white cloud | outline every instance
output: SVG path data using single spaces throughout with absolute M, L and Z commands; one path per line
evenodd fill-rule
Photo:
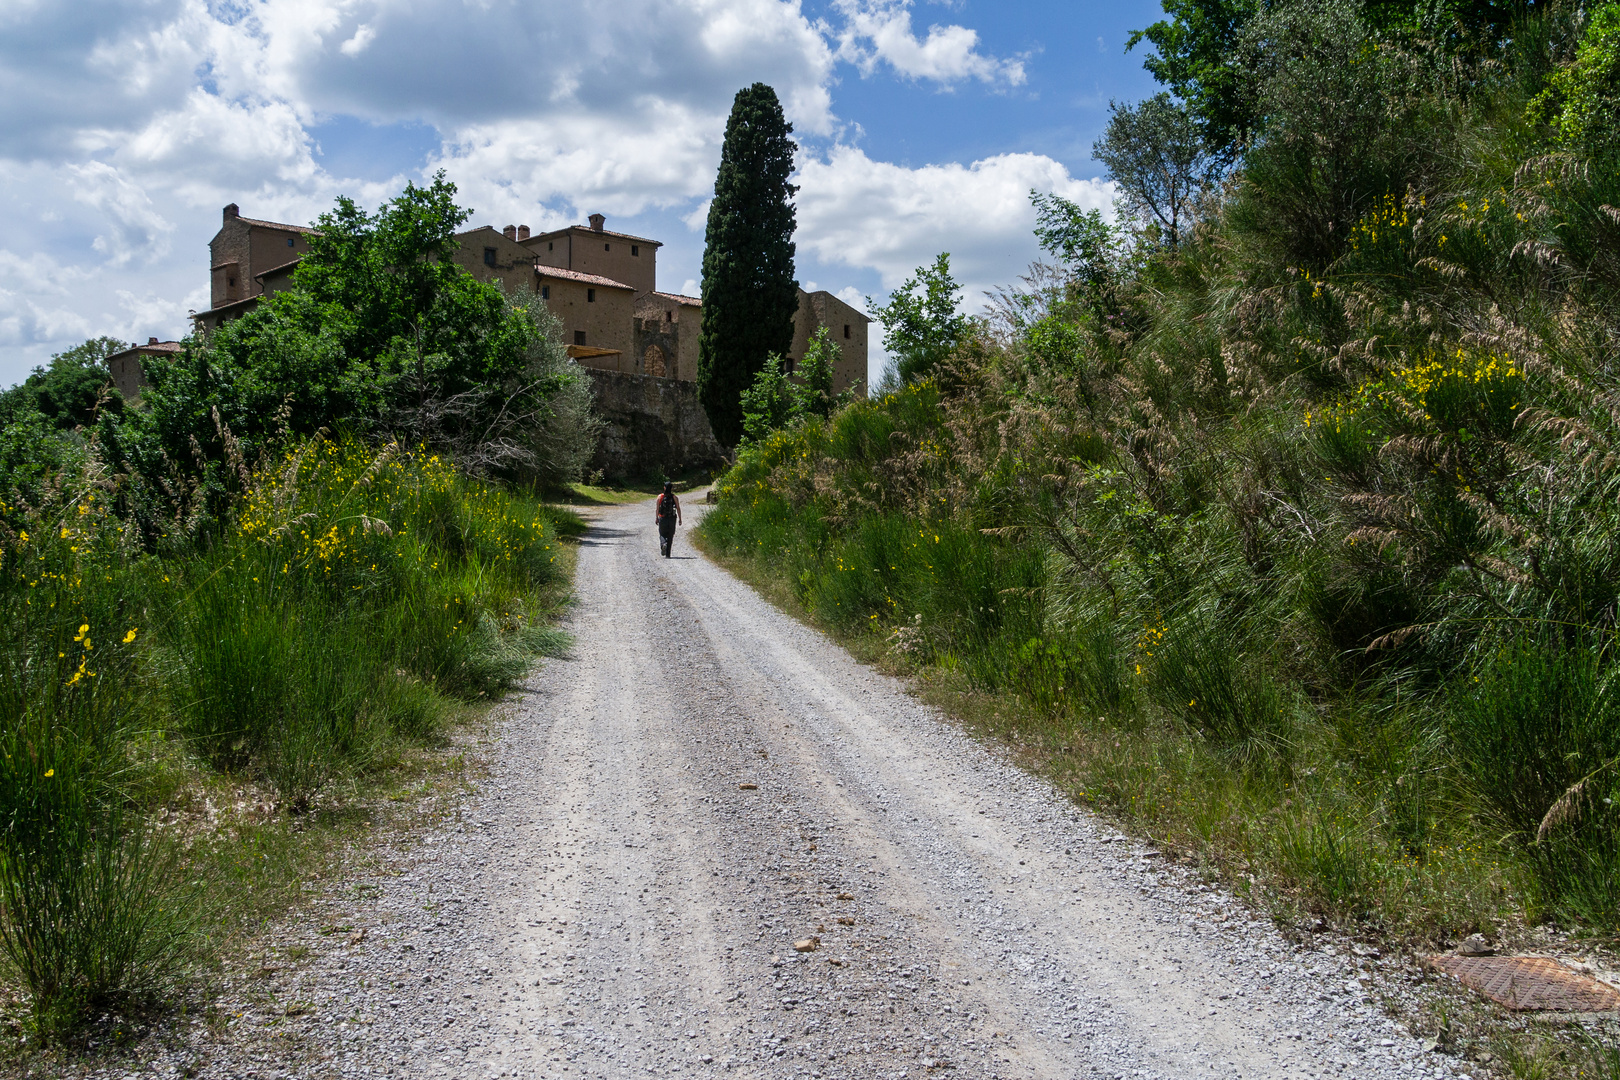
M 959 25 L 930 25 L 925 38 L 919 39 L 911 26 L 911 0 L 837 0 L 836 5 L 846 22 L 838 32 L 839 57 L 856 65 L 864 74 L 870 75 L 881 61 L 906 78 L 931 80 L 945 85 L 968 79 L 1017 86 L 1027 81 L 1022 59 L 1000 59 L 980 53 L 978 32 Z
M 349 39 L 340 46 L 340 52 L 347 56 L 356 56 L 363 52 L 376 37 L 376 31 L 374 27 L 368 24 L 362 24 Z
M 866 297 L 852 286 L 846 286 L 836 291 L 835 295 L 846 304 L 865 314 L 869 314 L 866 304 Z
M 832 96 L 841 62 L 949 87 L 973 81 L 1000 88 L 1024 82 L 1022 61 L 987 55 L 975 30 L 956 24 L 914 29 L 909 0 L 836 0 L 831 25 L 806 18 L 798 0 L 558 0 L 544 5 L 505 0 L 81 0 L 75 3 L 0 3 L 0 93 L 8 107 L 0 147 L 0 385 L 85 336 L 168 337 L 186 332 L 185 308 L 206 303 L 206 247 L 227 201 L 253 216 L 307 223 L 343 192 L 371 206 L 443 166 L 481 222 L 551 227 L 599 211 L 614 217 L 663 211 L 676 223 L 664 254 L 672 279 L 697 270 L 689 251 L 702 233 L 727 113 L 737 88 L 762 80 L 774 86 L 805 150 L 798 244 L 825 264 L 876 269 L 889 288 L 940 248 L 955 251 L 966 280 L 1007 281 L 1023 264 L 1001 266 L 1030 244 L 1024 188 L 1083 190 L 1056 163 L 1023 154 L 960 166 L 900 168 L 839 145 L 818 157 L 830 140 L 858 137 L 859 126 L 834 115 Z M 358 177 L 326 164 L 309 132 L 340 116 L 375 125 L 428 125 L 439 145 Z
M 146 192 L 113 167 L 102 162 L 92 161 L 84 164 L 68 164 L 63 171 L 69 179 L 69 189 L 76 200 L 95 209 L 104 228 L 91 243 L 94 250 L 111 258 L 113 265 L 122 266 L 138 253 L 144 253 L 149 260 L 168 253 L 168 239 L 175 226 L 158 213 Z
M 1039 253 L 1033 235 L 1034 213 L 1029 201 L 1030 190 L 1056 193 L 1085 207 L 1112 211 L 1113 184 L 1072 177 L 1062 163 L 1038 154 L 1002 154 L 964 166 L 956 163 L 909 168 L 870 159 L 861 149 L 837 145 L 825 158 L 802 161 L 798 202 L 799 246 L 812 252 L 823 263 L 878 270 L 885 289 L 892 289 L 941 252 L 951 252 L 953 275 L 966 287 L 970 306 L 979 307 L 984 290 L 1012 282 Z

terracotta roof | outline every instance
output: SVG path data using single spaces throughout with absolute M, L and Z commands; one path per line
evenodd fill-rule
M 566 350 L 570 357 L 576 359 L 623 355 L 621 350 L 586 346 L 570 345 Z
M 702 306 L 701 298 L 688 296 L 681 294 L 675 294 L 655 291 L 650 295 L 672 302 L 686 306 Z
M 588 284 L 634 291 L 633 287 L 606 277 L 553 267 L 537 265 L 535 269 L 539 276 L 572 281 Z
M 587 225 L 570 225 L 562 228 L 532 235 L 529 239 L 519 243 L 532 243 L 536 241 L 575 231 L 594 236 L 606 236 L 638 243 L 656 246 L 663 246 L 661 242 L 651 239 L 604 229 L 599 231 L 593 229 Z
M 138 345 L 111 355 L 106 358 L 109 361 L 133 354 L 160 354 L 175 353 L 183 351 L 184 345 L 176 340 Z
M 320 230 L 311 227 L 250 218 L 239 215 L 237 219 L 250 225 L 309 234 L 319 234 Z
M 218 313 L 226 312 L 249 305 L 256 304 L 261 297 L 259 294 L 209 308 L 191 313 L 193 318 L 203 318 Z
M 265 278 L 267 276 L 287 269 L 295 266 L 301 262 L 303 256 L 298 256 L 288 261 L 269 268 L 255 275 L 256 280 Z

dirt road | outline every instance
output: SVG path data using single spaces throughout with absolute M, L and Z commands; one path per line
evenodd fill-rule
M 649 503 L 604 512 L 583 542 L 573 657 L 549 664 L 510 715 L 490 777 L 464 812 L 465 829 L 430 836 L 401 877 L 383 879 L 372 935 L 325 966 L 362 977 L 324 1007 L 329 1062 L 336 1068 L 422 1077 L 1154 1077 L 1457 1076 L 1455 1061 L 1427 1053 L 1368 1002 L 1350 959 L 1295 948 L 1229 900 L 1158 860 L 939 720 L 893 681 L 854 663 L 838 646 L 774 609 L 677 537 L 675 559 L 659 560 Z M 820 938 L 814 952 L 795 952 L 795 940 Z

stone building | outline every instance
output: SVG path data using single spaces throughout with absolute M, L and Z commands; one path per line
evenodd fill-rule
M 656 261 L 661 242 L 606 229 L 604 215 L 592 214 L 588 223 L 532 235 L 528 226 L 480 227 L 457 234 L 458 248 L 452 260 L 475 277 L 510 290 L 525 288 L 537 293 L 560 320 L 569 352 L 583 365 L 598 370 L 696 382 L 702 300 L 656 290 Z M 236 203 L 224 207 L 221 229 L 210 243 L 211 307 L 194 315 L 199 333 L 206 334 L 252 308 L 261 297 L 292 286 L 292 272 L 307 249 L 312 228 L 242 217 Z M 796 367 L 816 326 L 827 325 L 844 355 L 835 366 L 835 389 L 864 388 L 868 350 L 868 318 L 827 291 L 800 292 L 788 369 Z
M 518 239 L 534 253 L 539 266 L 558 268 L 609 278 L 626 284 L 638 293 L 647 293 L 656 289 L 656 254 L 661 242 L 606 230 L 604 215 L 589 215 L 589 226 L 574 225 L 550 232 L 529 236 L 527 225 L 518 229 Z
M 253 307 L 266 290 L 262 278 L 268 272 L 279 269 L 289 270 L 308 249 L 308 237 L 316 231 L 308 227 L 241 217 L 237 203 L 224 206 L 222 226 L 210 243 L 210 309 L 196 315 L 197 329 L 206 333 Z
M 184 350 L 183 343 L 175 341 L 160 342 L 156 337 L 150 337 L 147 343 L 107 356 L 106 363 L 114 387 L 128 402 L 137 400 L 146 384 L 142 364 L 144 358 L 155 358 L 170 359 Z
M 853 386 L 858 387 L 863 395 L 867 371 L 868 341 L 868 317 L 826 290 L 808 293 L 801 289 L 798 294 L 799 304 L 795 317 L 793 343 L 789 350 L 787 369 L 791 373 L 803 359 L 810 339 L 821 325 L 828 327 L 833 341 L 841 350 L 841 357 L 834 365 L 833 380 L 834 392 L 840 392 Z
M 657 241 L 608 230 L 602 214 L 591 214 L 589 222 L 533 235 L 527 226 L 479 227 L 458 234 L 453 261 L 472 276 L 510 291 L 525 289 L 537 294 L 559 320 L 569 355 L 594 372 L 593 388 L 609 427 L 598 465 L 617 475 L 670 467 L 671 460 L 705 465 L 718 454 L 695 395 L 702 310 L 702 299 L 657 290 Z M 262 297 L 293 286 L 293 274 L 316 229 L 243 217 L 235 203 L 224 207 L 221 228 L 210 243 L 210 308 L 194 314 L 197 333 L 204 335 L 253 308 Z M 834 369 L 834 390 L 865 392 L 869 319 L 830 293 L 800 291 L 788 371 L 796 369 L 817 326 L 827 325 L 842 354 Z M 131 398 L 140 393 L 140 356 L 151 355 L 143 346 L 122 363 Z
M 635 312 L 633 353 L 639 360 L 638 372 L 648 375 L 695 382 L 697 377 L 699 340 L 702 305 L 699 298 L 655 291 L 638 295 Z

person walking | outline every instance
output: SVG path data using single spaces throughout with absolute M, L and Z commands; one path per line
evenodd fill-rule
M 681 511 L 679 499 L 674 493 L 672 482 L 665 481 L 663 493 L 659 496 L 655 505 L 655 519 L 660 537 L 660 548 L 662 557 L 670 558 L 673 538 L 677 525 L 681 520 Z

